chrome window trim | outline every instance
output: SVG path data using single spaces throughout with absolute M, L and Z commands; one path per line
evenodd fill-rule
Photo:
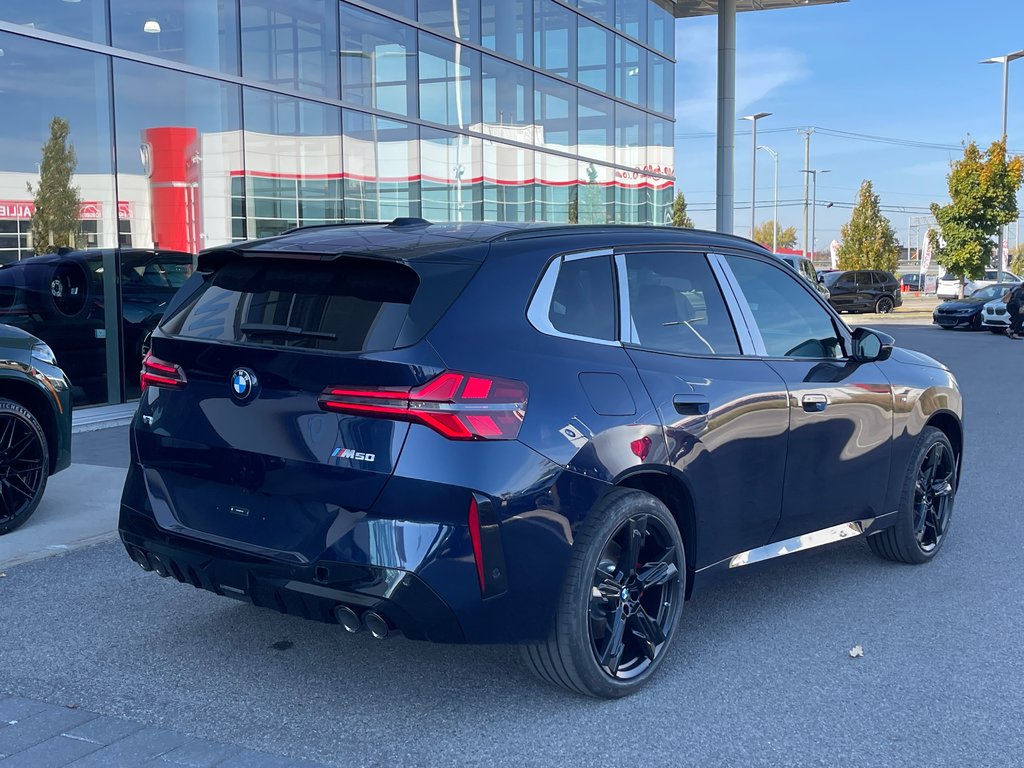
M 734 324 L 739 335 L 742 353 L 747 356 L 767 357 L 767 350 L 751 309 L 724 255 L 719 253 L 709 253 L 708 257 L 716 276 L 723 285 L 723 293 L 728 307 L 734 318 Z M 743 321 L 742 326 L 735 321 L 737 312 Z M 724 291 L 724 286 L 728 286 L 728 292 Z
M 559 255 L 552 259 L 547 266 L 534 292 L 527 309 L 527 320 L 539 332 L 549 336 L 570 340 L 585 342 L 606 346 L 622 346 L 620 341 L 574 335 L 560 331 L 553 326 L 549 318 L 554 289 L 562 264 L 588 258 L 611 257 L 613 253 L 612 249 L 600 249 Z M 613 277 L 613 287 L 615 282 Z
M 614 256 L 620 313 L 619 322 L 619 338 L 622 343 L 636 344 L 636 330 L 632 320 L 626 264 L 626 253 L 616 253 Z

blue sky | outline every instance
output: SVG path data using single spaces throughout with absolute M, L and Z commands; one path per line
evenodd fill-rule
M 803 213 L 803 137 L 792 130 L 803 125 L 953 146 L 971 137 L 986 145 L 999 135 L 1001 115 L 1002 67 L 978 64 L 979 60 L 1024 48 L 1024 1 L 990 0 L 977 4 L 956 0 L 852 0 L 846 4 L 739 14 L 737 36 L 737 115 L 771 111 L 773 115 L 759 122 L 758 142 L 780 152 L 779 199 L 800 202 L 778 209 L 782 225 L 795 225 L 802 243 Z M 818 178 L 817 248 L 825 248 L 849 217 L 849 209 L 825 209 L 824 202 L 853 203 L 862 179 L 872 179 L 884 206 L 905 209 L 887 212 L 902 243 L 907 238 L 908 218 L 933 201 L 946 201 L 946 173 L 958 151 L 895 146 L 816 134 L 811 139 L 811 167 L 831 170 Z M 676 28 L 676 176 L 698 226 L 714 228 L 715 169 L 716 23 L 715 18 L 679 19 Z M 748 122 L 738 120 L 736 150 L 736 233 L 749 234 L 750 166 L 751 140 Z M 1024 153 L 1024 59 L 1010 65 L 1009 147 Z M 758 152 L 758 222 L 772 217 L 774 164 L 767 153 Z

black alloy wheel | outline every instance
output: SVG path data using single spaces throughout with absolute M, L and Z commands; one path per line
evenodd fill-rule
M 969 326 L 972 331 L 978 331 L 982 329 L 982 318 L 980 312 L 972 317 L 971 321 Z
M 950 441 L 942 431 L 933 427 L 926 427 L 922 432 L 910 463 L 895 524 L 866 539 L 875 554 L 885 559 L 903 563 L 918 564 L 928 562 L 937 554 L 947 537 L 952 517 L 957 485 L 958 462 Z
M 641 491 L 622 488 L 611 491 L 592 511 L 577 533 L 570 570 L 548 639 L 522 647 L 522 658 L 540 679 L 572 691 L 599 698 L 617 698 L 630 694 L 646 682 L 662 662 L 677 632 L 686 592 L 686 551 L 676 523 L 670 511 L 658 498 Z
M 627 680 L 641 674 L 655 661 L 665 644 L 668 629 L 673 627 L 681 600 L 678 557 L 673 539 L 660 521 L 649 515 L 640 515 L 622 524 L 609 540 L 594 572 L 590 604 L 589 636 L 595 659 L 607 674 L 618 679 Z
M 883 296 L 878 298 L 875 304 L 875 312 L 879 314 L 887 314 L 892 312 L 895 306 L 894 300 L 889 296 Z
M 14 401 L 0 398 L 0 534 L 8 533 L 23 524 L 36 509 L 45 489 L 49 466 L 48 451 L 45 435 L 38 421 L 32 413 Z

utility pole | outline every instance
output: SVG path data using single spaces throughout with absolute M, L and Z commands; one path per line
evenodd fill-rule
M 797 133 L 803 133 L 805 136 L 805 157 L 804 176 L 805 180 L 804 191 L 804 255 L 810 258 L 809 254 L 808 243 L 810 235 L 809 227 L 810 199 L 810 141 L 811 135 L 814 131 L 814 128 L 799 129 Z

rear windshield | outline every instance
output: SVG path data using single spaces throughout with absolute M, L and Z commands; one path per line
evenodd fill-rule
M 293 260 L 260 258 L 231 261 L 206 278 L 196 294 L 161 326 L 166 333 L 188 339 L 337 352 L 383 351 L 416 343 L 444 313 L 475 271 L 476 264 L 418 264 L 416 270 L 399 262 L 340 257 L 332 262 L 305 262 Z

